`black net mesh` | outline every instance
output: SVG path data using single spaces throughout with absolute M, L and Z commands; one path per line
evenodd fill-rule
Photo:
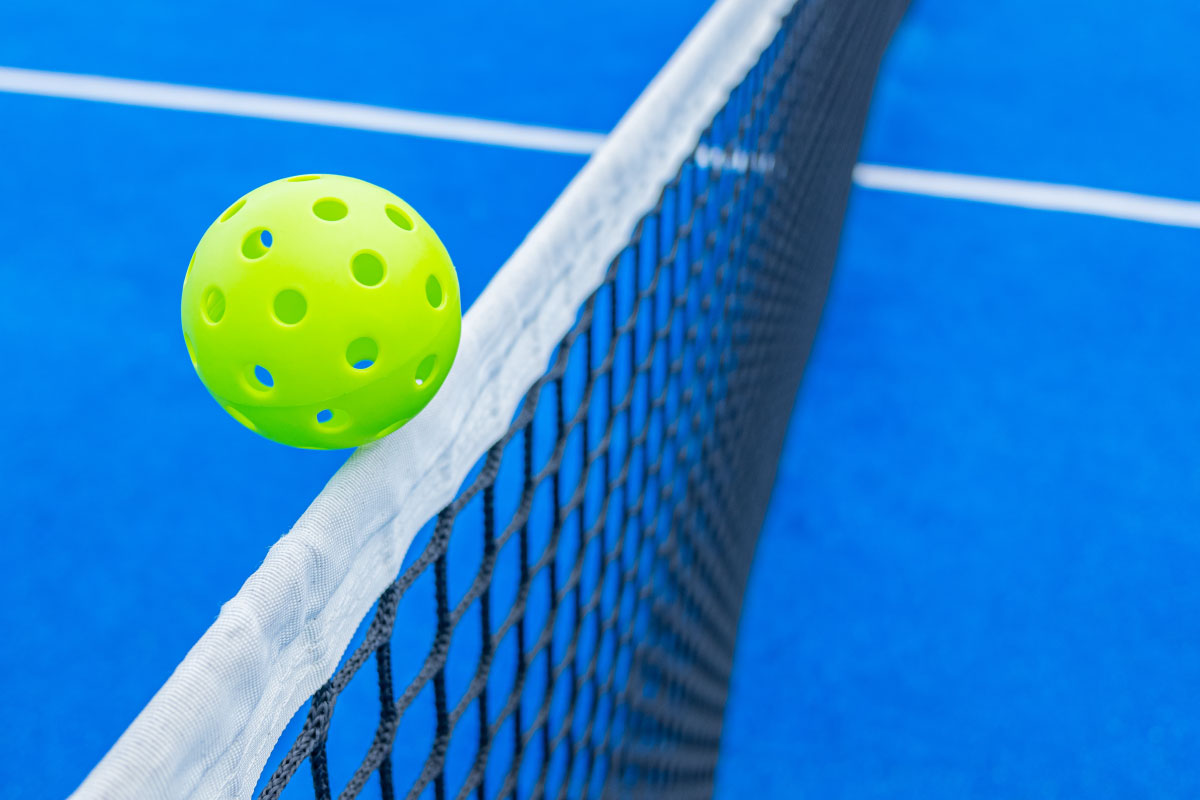
M 260 792 L 263 800 L 286 795 L 353 798 L 369 786 L 383 798 L 707 797 L 712 791 L 743 590 L 772 486 L 786 426 L 826 294 L 870 90 L 882 50 L 904 2 L 815 0 L 796 7 L 613 262 L 602 286 L 588 299 L 545 374 L 531 387 L 508 433 L 489 450 L 453 503 L 442 511 L 398 579 L 383 594 L 358 646 L 314 697 L 302 730 Z M 334 706 L 359 685 L 371 687 L 374 727 L 345 766 L 329 755 L 340 727 Z M 312 781 L 291 781 L 307 759 Z

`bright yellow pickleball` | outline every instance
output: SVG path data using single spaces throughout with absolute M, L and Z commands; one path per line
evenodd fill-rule
M 329 449 L 359 446 L 396 430 L 421 411 L 440 388 L 454 360 L 462 331 L 458 276 L 446 250 L 432 228 L 401 198 L 371 183 L 338 175 L 302 175 L 271 182 L 243 196 L 220 215 L 200 240 L 183 283 L 181 313 L 185 343 L 197 374 L 217 402 L 239 422 L 269 439 L 295 447 Z

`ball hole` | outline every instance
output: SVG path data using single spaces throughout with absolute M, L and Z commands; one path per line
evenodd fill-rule
M 287 182 L 299 182 L 315 180 L 319 179 L 320 175 L 313 175 L 300 175 L 287 178 Z
M 232 218 L 245 205 L 246 201 L 244 198 L 236 202 L 223 212 L 219 219 L 220 222 L 225 222 Z
M 346 360 L 354 369 L 363 370 L 373 366 L 378 357 L 378 347 L 375 341 L 369 338 L 363 337 L 353 341 L 346 350 Z
M 432 379 L 436 365 L 436 356 L 431 354 L 421 361 L 417 368 L 415 376 L 415 383 L 419 388 L 425 385 Z
M 325 433 L 334 433 L 342 431 L 348 428 L 352 421 L 352 417 L 346 412 L 342 410 L 334 408 L 332 409 L 323 409 L 315 413 L 315 420 L 319 430 Z
M 410 217 L 401 209 L 393 205 L 386 205 L 386 214 L 393 224 L 402 229 L 410 232 L 414 226 Z
M 265 256 L 273 244 L 273 238 L 270 231 L 264 228 L 258 228 L 247 233 L 243 240 L 242 247 L 242 253 L 247 259 L 254 260 Z
M 318 218 L 328 221 L 337 221 L 343 219 L 348 214 L 348 208 L 344 202 L 335 198 L 324 198 L 315 202 L 313 206 L 313 212 Z
M 352 273 L 356 281 L 362 285 L 369 287 L 378 285 L 383 281 L 386 270 L 382 257 L 371 251 L 362 251 L 354 256 L 351 263 Z
M 218 288 L 214 286 L 205 290 L 201 299 L 201 310 L 203 315 L 207 321 L 213 324 L 217 323 L 223 318 L 226 308 L 226 302 L 223 292 Z
M 296 290 L 286 289 L 277 294 L 274 303 L 274 315 L 279 322 L 288 325 L 298 324 L 305 316 L 307 309 L 307 304 L 303 295 Z
M 445 297 L 440 283 L 435 276 L 431 275 L 427 279 L 425 287 L 427 299 L 431 306 L 436 309 L 442 307 Z
M 274 380 L 272 374 L 264 367 L 256 364 L 253 368 L 252 373 L 256 387 L 263 390 L 269 389 L 274 386 Z

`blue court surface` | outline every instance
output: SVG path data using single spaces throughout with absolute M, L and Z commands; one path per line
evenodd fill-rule
M 795 415 L 744 610 L 718 780 L 719 798 L 1196 797 L 1200 792 L 1200 525 L 1200 229 L 858 188 L 852 196 L 837 276 Z M 580 167 L 585 157 L 301 124 L 0 92 L 0 276 L 0 337 L 5 355 L 0 500 L 6 513 L 0 604 L 0 676 L 7 686 L 0 785 L 4 798 L 62 798 L 77 786 L 348 454 L 283 449 L 231 423 L 195 379 L 179 331 L 178 293 L 191 250 L 211 219 L 246 190 L 281 176 L 311 172 L 351 174 L 398 191 L 434 225 L 456 261 L 467 306 Z M 704 1 L 382 5 L 81 3 L 54 9 L 33 0 L 11 0 L 0 9 L 0 65 L 338 100 L 595 132 L 609 130 L 708 8 Z M 863 162 L 1200 200 L 1194 39 L 1200 13 L 1192 3 L 993 4 L 916 0 L 884 61 L 862 157 Z

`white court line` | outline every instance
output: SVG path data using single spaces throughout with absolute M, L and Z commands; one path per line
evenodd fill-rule
M 572 154 L 591 154 L 605 138 L 604 134 L 394 109 L 362 104 L 97 76 L 0 67 L 0 91 L 104 102 L 136 106 L 212 113 L 314 124 Z
M 981 202 L 1040 210 L 1057 211 L 1100 216 L 1183 227 L 1200 228 L 1200 202 L 1182 200 L 1086 187 L 930 171 L 863 163 L 854 169 L 854 182 L 865 188 L 912 194 Z
M 604 141 L 606 134 L 386 108 L 362 104 L 78 74 L 0 67 L 0 91 L 7 92 L 287 121 L 588 156 Z M 1092 215 L 1200 229 L 1200 202 L 1076 186 L 922 170 L 874 164 L 859 164 L 854 171 L 854 181 L 863 188 L 1035 209 Z

